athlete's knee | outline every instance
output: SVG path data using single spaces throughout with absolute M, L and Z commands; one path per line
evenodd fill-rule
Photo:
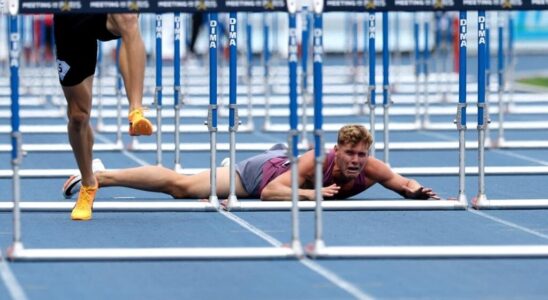
M 90 117 L 89 112 L 80 110 L 76 111 L 71 111 L 68 113 L 68 117 L 69 125 L 74 128 L 81 128 L 88 125 L 89 123 Z
M 177 199 L 188 198 L 192 197 L 189 194 L 188 180 L 186 180 L 181 175 L 181 177 L 170 179 L 166 182 L 166 189 L 165 193 L 170 194 L 173 198 Z
M 115 31 L 114 33 L 123 37 L 127 35 L 137 34 L 139 33 L 138 14 L 113 14 L 110 15 L 113 22 L 113 26 L 112 30 Z

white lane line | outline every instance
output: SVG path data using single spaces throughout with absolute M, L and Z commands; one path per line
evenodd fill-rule
M 374 299 L 373 297 L 365 293 L 351 283 L 345 280 L 334 273 L 315 262 L 305 257 L 299 259 L 299 262 L 311 270 L 315 272 L 343 290 L 349 293 L 357 299 L 365 300 Z M 244 220 L 237 216 L 229 212 L 218 210 L 221 214 L 263 239 L 275 247 L 280 247 L 283 243 Z
M 502 224 L 521 231 L 528 233 L 541 238 L 543 239 L 547 239 L 548 241 L 548 235 L 542 233 L 534 230 L 514 223 L 509 221 L 504 220 L 500 218 L 487 214 L 483 212 L 472 209 L 468 209 L 468 211 L 472 213 Z
M 533 162 L 541 165 L 548 166 L 548 162 L 546 161 L 537 159 L 511 151 L 505 150 L 496 149 L 492 149 L 491 151 L 504 155 L 524 160 L 524 161 Z
M 221 209 L 219 212 L 226 217 L 231 220 L 237 223 L 241 226 L 250 231 L 261 238 L 266 241 L 270 244 L 276 247 L 280 247 L 284 244 L 283 243 L 254 226 L 246 221 L 235 215 L 231 213 L 225 211 Z
M 494 148 L 496 149 L 489 149 L 489 151 L 491 151 L 504 155 L 520 159 L 529 162 L 531 162 L 546 166 L 548 166 L 548 161 L 538 159 L 525 155 L 520 154 L 510 150 L 506 150 L 498 149 Z M 456 139 L 455 138 L 442 133 L 428 132 L 421 132 L 421 134 L 428 136 L 435 137 L 444 140 L 450 141 L 454 141 Z
M 13 300 L 25 300 L 27 299 L 26 295 L 24 291 L 6 262 L 4 260 L 0 252 L 0 276 L 6 287 L 10 295 Z

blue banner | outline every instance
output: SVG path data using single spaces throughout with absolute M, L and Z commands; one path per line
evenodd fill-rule
M 355 12 L 386 11 L 405 11 L 409 12 L 426 11 L 466 11 L 489 10 L 541 10 L 548 9 L 548 0 L 324 0 L 324 12 L 335 11 L 351 11 Z
M 190 13 L 199 11 L 210 12 L 273 12 L 278 11 L 287 12 L 286 0 L 59 0 L 55 1 L 41 0 L 20 0 L 19 7 L 19 13 L 26 14 L 53 13 L 101 13 L 132 12 L 151 13 L 174 12 L 186 12 Z M 414 12 L 419 11 L 466 11 L 489 10 L 548 10 L 548 0 L 324 0 L 324 12 L 337 11 L 345 12 L 398 11 Z
M 59 0 L 55 1 L 41 0 L 20 0 L 19 7 L 19 13 L 24 14 L 57 13 L 117 13 L 128 12 L 151 13 L 174 12 L 229 12 L 233 11 L 244 12 L 260 12 L 287 11 L 286 0 L 132 0 Z

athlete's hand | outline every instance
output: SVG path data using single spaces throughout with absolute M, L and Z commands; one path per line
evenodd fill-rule
M 406 198 L 417 199 L 425 200 L 429 199 L 440 200 L 440 197 L 430 188 L 428 188 L 421 186 L 418 189 L 414 190 L 406 186 L 401 187 L 405 190 Z
M 325 187 L 322 188 L 322 195 L 325 197 L 333 197 L 339 192 L 340 188 L 341 187 L 335 184 L 332 184 L 332 185 Z

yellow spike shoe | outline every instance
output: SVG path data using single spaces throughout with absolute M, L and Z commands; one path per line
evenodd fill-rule
M 92 211 L 95 195 L 98 189 L 98 186 L 93 187 L 89 186 L 81 186 L 78 199 L 72 211 L 71 216 L 71 220 L 81 220 L 83 221 L 92 219 Z
M 149 120 L 144 117 L 142 108 L 138 108 L 131 111 L 128 117 L 129 123 L 129 134 L 132 136 L 137 136 L 144 135 L 149 136 L 152 134 L 153 130 L 152 124 Z

